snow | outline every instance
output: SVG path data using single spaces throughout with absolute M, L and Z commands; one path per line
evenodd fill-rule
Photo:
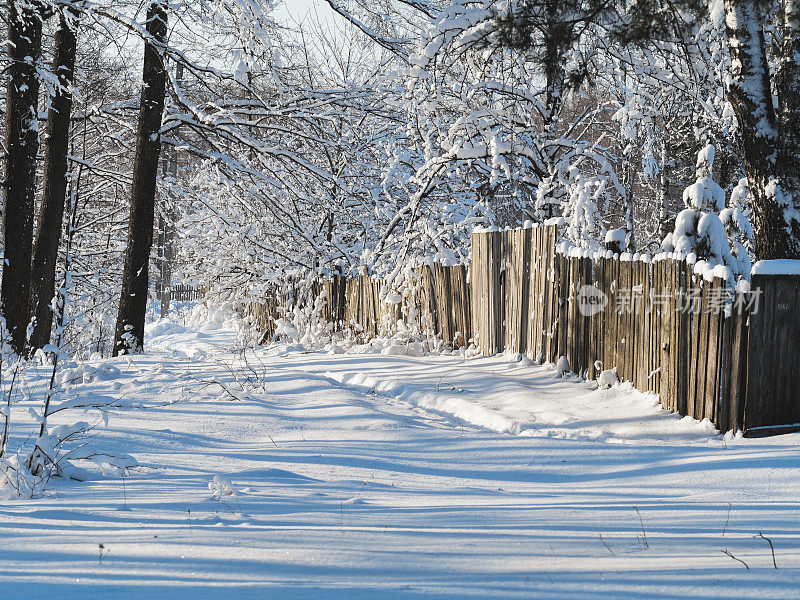
M 684 203 L 690 208 L 701 210 L 720 211 L 725 208 L 725 195 L 724 191 L 714 180 L 709 177 L 703 177 L 698 179 L 695 183 L 686 188 L 683 195 Z
M 332 354 L 283 345 L 244 351 L 235 331 L 218 322 L 193 326 L 162 322 L 147 327 L 147 354 L 94 361 L 93 368 L 115 375 L 76 381 L 83 393 L 121 397 L 135 409 L 110 411 L 107 427 L 99 426 L 94 443 L 130 453 L 140 463 L 123 478 L 109 476 L 82 483 L 53 479 L 49 492 L 31 501 L 7 500 L 0 505 L 0 575 L 4 598 L 417 598 L 794 598 L 800 578 L 798 433 L 758 441 L 719 435 L 711 425 L 661 411 L 656 399 L 621 383 L 607 389 L 518 357 L 413 356 L 350 352 Z M 767 542 L 754 536 L 760 531 L 774 541 L 778 570 L 773 569 Z M 722 553 L 723 548 L 749 564 L 749 570 Z
M 616 367 L 612 369 L 605 370 L 600 373 L 597 379 L 598 387 L 601 389 L 608 389 L 619 382 L 619 379 Z
M 605 244 L 614 243 L 619 244 L 620 248 L 624 248 L 625 246 L 627 234 L 624 229 L 613 229 L 606 232 L 605 239 Z
M 756 262 L 752 268 L 752 275 L 791 275 L 795 276 L 800 275 L 800 260 L 786 259 L 777 259 L 773 260 L 764 260 Z
M 562 377 L 570 372 L 570 367 L 568 359 L 564 356 L 561 356 L 558 360 L 556 364 L 556 371 L 558 375 Z
M 711 144 L 706 144 L 706 146 L 698 152 L 698 156 L 696 162 L 696 170 L 707 169 L 708 171 L 712 170 L 715 157 L 715 147 Z

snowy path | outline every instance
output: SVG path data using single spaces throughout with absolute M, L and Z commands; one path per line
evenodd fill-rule
M 86 392 L 122 396 L 152 408 L 115 413 L 99 439 L 134 455 L 142 465 L 123 480 L 113 478 L 84 483 L 56 483 L 47 498 L 0 503 L 0 586 L 3 598 L 420 598 L 800 598 L 800 434 L 764 440 L 724 440 L 703 424 L 662 413 L 647 397 L 623 388 L 594 392 L 583 382 L 559 380 L 546 368 L 507 364 L 502 358 L 476 359 L 288 352 L 275 349 L 231 355 L 236 336 L 211 324 L 202 330 L 155 327 L 148 355 L 105 362 L 121 369 L 117 378 L 85 384 Z M 213 498 L 209 486 L 217 474 L 229 478 L 238 494 Z M 760 530 L 774 541 L 778 571 L 773 568 L 768 543 L 754 537 Z M 721 552 L 724 548 L 748 564 L 750 569 Z M 99 563 L 99 543 L 108 550 Z

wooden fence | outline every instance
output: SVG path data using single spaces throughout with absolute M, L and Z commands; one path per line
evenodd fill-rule
M 322 293 L 327 300 L 322 310 L 325 318 L 339 327 L 351 327 L 364 340 L 395 334 L 401 322 L 431 336 L 439 336 L 443 341 L 456 347 L 467 346 L 472 336 L 471 305 L 470 288 L 467 269 L 464 265 L 446 266 L 434 264 L 416 269 L 414 276 L 415 280 L 402 295 L 391 297 L 381 293 L 385 283 L 381 280 L 364 274 L 353 278 L 338 276 L 320 282 L 312 297 Z
M 630 381 L 640 391 L 658 394 L 664 408 L 699 419 L 709 419 L 722 431 L 741 429 L 752 434 L 773 433 L 800 423 L 800 355 L 794 350 L 800 343 L 800 277 L 753 276 L 751 292 L 732 291 L 722 279 L 704 280 L 686 261 L 667 258 L 649 261 L 557 251 L 557 227 L 541 227 L 473 234 L 471 267 L 432 265 L 416 270 L 417 283 L 398 300 L 381 294 L 382 282 L 365 274 L 352 278 L 338 276 L 315 284 L 310 297 L 324 296 L 324 318 L 340 327 L 351 327 L 364 339 L 394 333 L 399 319 L 458 347 L 474 343 L 484 355 L 510 351 L 552 363 L 565 356 L 572 371 L 594 379 L 600 370 L 616 367 L 620 379 Z M 280 304 L 273 301 L 270 309 L 264 308 L 262 322 L 269 322 Z
M 616 368 L 620 379 L 630 381 L 638 390 L 659 394 L 663 407 L 699 419 L 708 418 L 723 430 L 744 428 L 744 419 L 741 384 L 745 358 L 747 310 L 751 295 L 731 292 L 722 279 L 707 281 L 693 274 L 692 265 L 671 259 L 648 261 L 584 255 L 574 251 L 565 255 L 556 251 L 556 231 L 553 226 L 511 231 L 473 234 L 473 251 L 473 280 L 474 289 L 491 290 L 486 296 L 476 296 L 476 326 L 481 351 L 487 355 L 501 350 L 523 353 L 552 363 L 565 356 L 572 370 L 588 378 L 595 378 L 601 369 Z

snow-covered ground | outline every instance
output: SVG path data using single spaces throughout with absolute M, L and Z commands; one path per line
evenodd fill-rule
M 112 477 L 81 483 L 54 480 L 44 498 L 0 502 L 0 588 L 3 598 L 384 598 L 800 598 L 800 434 L 761 440 L 724 439 L 708 425 L 662 412 L 653 399 L 622 385 L 599 391 L 594 384 L 557 377 L 554 370 L 502 357 L 465 359 L 454 356 L 411 357 L 368 353 L 326 353 L 279 347 L 241 352 L 232 331 L 212 322 L 195 328 L 161 322 L 150 326 L 146 355 L 102 361 L 106 375 L 83 385 L 81 394 L 107 394 L 144 407 L 112 413 L 94 442 L 132 454 L 141 464 L 124 478 Z M 769 545 L 758 533 L 772 539 L 778 569 L 774 570 Z

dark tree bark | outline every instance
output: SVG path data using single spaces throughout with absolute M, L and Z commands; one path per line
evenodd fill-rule
M 148 269 L 153 237 L 156 185 L 161 145 L 160 131 L 164 109 L 167 77 L 164 53 L 167 31 L 167 15 L 164 0 L 154 0 L 148 5 L 146 29 L 150 37 L 145 45 L 142 87 L 137 132 L 137 139 L 131 196 L 130 218 L 120 301 L 115 333 L 113 355 L 142 351 L 146 307 L 148 292 Z
M 780 146 L 778 156 L 778 172 L 784 186 L 794 197 L 792 209 L 800 209 L 800 3 L 796 0 L 784 0 L 783 29 L 784 36 L 779 69 L 776 75 L 776 88 L 778 96 L 778 112 L 777 116 L 780 140 Z M 800 223 L 795 219 L 791 231 L 794 242 L 794 258 L 800 258 Z
M 797 207 L 800 202 L 800 159 L 797 152 L 800 147 L 800 132 L 797 127 L 800 108 L 798 73 L 798 29 L 800 25 L 795 0 L 787 0 L 785 4 L 785 37 L 780 70 L 776 82 L 779 100 L 779 114 L 774 110 L 764 28 L 767 20 L 759 0 L 725 0 L 726 24 L 731 56 L 731 83 L 729 87 L 729 98 L 738 120 L 744 153 L 744 162 L 752 198 L 756 259 L 800 258 L 800 236 Z
M 33 251 L 30 305 L 34 322 L 33 330 L 28 342 L 31 352 L 49 343 L 53 319 L 51 304 L 55 291 L 55 273 L 66 198 L 70 119 L 73 102 L 71 88 L 73 82 L 76 53 L 76 34 L 62 13 L 57 31 L 56 30 L 53 70 L 58 76 L 58 87 L 52 100 L 48 115 L 45 143 L 44 180 L 38 227 Z
M 42 16 L 30 2 L 20 7 L 14 0 L 9 0 L 7 5 L 8 31 L 8 67 L 5 137 L 7 153 L 5 160 L 5 200 L 3 214 L 4 267 L 0 295 L 2 302 L 2 313 L 11 337 L 11 345 L 15 352 L 22 354 L 25 348 L 29 318 L 29 299 L 36 176 L 36 158 L 38 150 L 38 108 L 39 84 L 37 69 L 41 54 Z

